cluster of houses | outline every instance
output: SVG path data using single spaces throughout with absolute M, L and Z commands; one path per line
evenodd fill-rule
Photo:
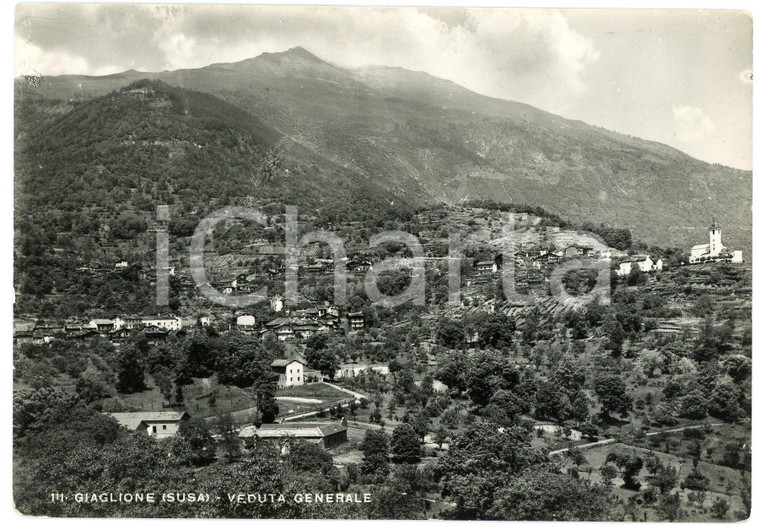
M 284 316 L 280 316 L 265 324 L 258 332 L 261 337 L 271 334 L 275 335 L 279 341 L 287 341 L 297 339 L 306 339 L 316 334 L 324 332 L 332 332 L 359 331 L 364 329 L 365 318 L 363 312 L 349 312 L 342 316 L 338 308 L 327 305 L 312 308 L 293 311 Z M 240 327 L 240 322 L 238 317 L 238 327 Z
M 563 259 L 586 258 L 595 258 L 608 261 L 626 256 L 624 252 L 611 248 L 596 248 L 588 246 L 571 245 L 563 249 L 556 249 L 533 247 L 528 249 L 520 248 L 514 252 L 514 263 L 517 268 L 539 270 L 560 263 Z M 501 269 L 504 257 L 500 254 L 493 259 L 476 261 L 474 265 L 476 271 L 480 274 L 496 273 Z
M 559 263 L 564 259 L 585 258 L 594 258 L 604 261 L 614 261 L 618 266 L 614 271 L 620 276 L 626 276 L 630 274 L 634 267 L 645 273 L 663 270 L 663 259 L 652 260 L 651 256 L 647 254 L 637 254 L 629 256 L 624 252 L 613 248 L 595 248 L 587 246 L 571 245 L 564 249 L 532 248 L 528 250 L 520 249 L 514 252 L 514 262 L 518 273 L 517 278 L 528 283 L 537 283 L 545 280 L 544 276 L 537 271 Z M 475 269 L 478 274 L 487 274 L 499 272 L 503 264 L 503 257 L 500 253 L 494 259 L 482 260 L 475 262 Z
M 164 341 L 171 332 L 179 331 L 186 327 L 209 326 L 212 318 L 206 315 L 184 320 L 178 316 L 166 315 L 149 317 L 137 316 L 118 316 L 114 318 L 98 318 L 85 322 L 71 320 L 65 323 L 51 323 L 40 321 L 29 329 L 19 330 L 14 333 L 14 341 L 17 345 L 25 343 L 44 344 L 56 339 L 83 340 L 94 338 L 107 338 L 116 344 L 127 338 L 132 331 L 137 330 L 143 333 L 151 343 Z M 230 327 L 245 333 L 257 335 L 263 337 L 267 334 L 273 334 L 281 341 L 306 339 L 315 334 L 322 332 L 332 332 L 359 331 L 364 329 L 364 314 L 360 312 L 350 312 L 343 315 L 337 307 L 328 305 L 321 305 L 316 307 L 289 312 L 263 325 L 259 323 L 254 315 L 245 313 L 237 315 Z M 272 301 L 273 310 L 278 313 L 284 309 L 281 297 L 274 297 Z
M 253 292 L 260 286 L 252 284 L 258 276 L 257 274 L 247 274 L 243 273 L 229 279 L 217 279 L 212 282 L 212 286 L 223 294 L 228 295 Z M 316 257 L 311 257 L 308 262 L 299 267 L 302 271 L 313 274 L 321 274 L 330 273 L 335 270 L 334 260 L 330 258 Z M 345 268 L 350 272 L 362 273 L 368 271 L 372 266 L 371 260 L 364 256 L 356 255 L 354 257 L 345 259 Z M 284 263 L 280 262 L 266 267 L 263 272 L 269 277 L 276 277 L 285 272 Z M 283 256 L 285 247 L 275 246 L 266 251 L 266 255 L 274 255 Z M 192 283 L 188 280 L 187 287 L 192 289 Z M 185 284 L 180 278 L 180 285 Z M 282 250 L 272 250 L 280 247 Z
M 183 325 L 182 318 L 175 316 L 155 316 L 151 317 L 133 316 L 118 316 L 112 319 L 100 318 L 93 319 L 88 322 L 73 321 L 62 324 L 38 323 L 30 330 L 14 332 L 14 340 L 15 344 L 28 343 L 34 343 L 38 344 L 47 343 L 55 339 L 84 340 L 95 338 L 107 338 L 116 343 L 128 337 L 129 333 L 134 330 L 139 330 L 146 336 L 149 342 L 164 341 L 170 332 L 182 329 Z M 209 319 L 205 319 L 207 325 Z
M 302 440 L 320 445 L 326 449 L 331 449 L 348 441 L 346 421 L 337 422 L 324 421 L 310 422 L 302 421 L 271 424 L 262 424 L 258 429 L 254 426 L 245 427 L 238 433 L 241 438 L 252 438 L 283 443 L 294 440 Z M 130 430 L 143 432 L 158 439 L 168 438 L 175 435 L 178 431 L 182 421 L 188 420 L 190 416 L 185 411 L 161 411 L 157 412 L 137 412 L 103 413 L 113 418 L 122 426 Z

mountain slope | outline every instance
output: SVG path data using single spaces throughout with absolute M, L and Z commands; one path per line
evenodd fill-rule
M 102 95 L 141 77 L 160 79 L 166 83 L 212 94 L 256 116 L 287 138 L 288 143 L 314 156 L 315 162 L 338 166 L 373 183 L 389 193 L 417 203 L 433 200 L 452 202 L 479 198 L 536 204 L 577 222 L 591 221 L 631 228 L 635 236 L 656 244 L 686 247 L 703 239 L 712 214 L 720 217 L 727 245 L 749 251 L 751 244 L 751 173 L 701 162 L 665 145 L 638 139 L 553 115 L 524 104 L 481 96 L 450 82 L 421 73 L 382 67 L 347 70 L 327 63 L 300 47 L 283 53 L 271 53 L 232 64 L 215 64 L 201 69 L 146 74 L 131 71 L 105 77 L 64 76 L 45 79 L 39 89 L 17 84 L 19 94 L 32 92 L 49 99 L 80 100 Z
M 372 215 L 381 217 L 396 196 L 352 168 L 339 165 L 298 144 L 282 145 L 282 133 L 242 109 L 211 95 L 170 86 L 159 81 L 144 80 L 131 83 L 119 91 L 74 104 L 66 111 L 61 111 L 58 104 L 47 106 L 48 114 L 40 109 L 40 100 L 22 101 L 17 105 L 17 121 L 36 120 L 38 124 L 17 127 L 16 156 L 17 209 L 21 218 L 37 224 L 58 220 L 64 225 L 58 232 L 89 232 L 87 225 L 103 223 L 112 227 L 121 219 L 107 212 L 130 211 L 151 214 L 157 204 L 169 203 L 172 207 L 172 216 L 184 219 L 201 217 L 217 208 L 251 197 L 256 203 L 279 202 L 300 205 L 312 210 L 325 206 L 333 216 Z M 264 182 L 262 168 L 269 158 L 285 157 Z

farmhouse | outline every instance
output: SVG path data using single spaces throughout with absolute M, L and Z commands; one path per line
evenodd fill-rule
M 255 436 L 261 439 L 282 441 L 289 440 L 303 440 L 319 444 L 326 449 L 330 449 L 348 441 L 347 434 L 347 428 L 338 423 L 324 422 L 292 422 L 277 424 L 262 424 L 260 428 L 251 427 L 243 429 L 240 434 L 240 438 L 245 438 Z
M 279 375 L 278 384 L 278 388 L 282 388 L 303 385 L 304 381 L 304 363 L 297 359 L 276 359 L 271 364 L 272 370 Z
M 135 412 L 131 413 L 103 413 L 113 418 L 121 425 L 126 428 L 132 430 L 142 431 L 159 439 L 166 438 L 175 435 L 178 431 L 180 422 L 190 418 L 186 412 Z

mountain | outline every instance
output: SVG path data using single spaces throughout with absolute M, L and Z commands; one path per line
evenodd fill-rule
M 157 204 L 171 204 L 177 218 L 200 217 L 217 208 L 251 198 L 260 203 L 273 202 L 295 204 L 314 210 L 324 207 L 334 216 L 382 216 L 396 196 L 383 187 L 382 181 L 368 179 L 354 170 L 338 164 L 297 143 L 283 144 L 283 133 L 251 114 L 210 94 L 168 85 L 162 81 L 145 79 L 132 82 L 119 90 L 65 107 L 67 103 L 46 99 L 22 97 L 16 106 L 16 131 L 17 209 L 35 224 L 57 218 L 67 227 L 63 233 L 86 229 L 80 222 L 104 223 L 112 228 L 128 213 L 153 213 Z
M 197 69 L 147 73 L 131 71 L 102 77 L 66 76 L 44 78 L 39 88 L 17 79 L 17 100 L 37 100 L 36 112 L 29 111 L 41 126 L 89 100 L 106 95 L 142 78 L 152 79 L 189 90 L 210 94 L 284 137 L 291 157 L 321 167 L 324 179 L 344 189 L 346 177 L 370 193 L 374 187 L 401 201 L 416 204 L 434 201 L 457 203 L 471 198 L 538 205 L 579 224 L 588 221 L 632 229 L 634 236 L 653 244 L 684 247 L 703 241 L 712 215 L 718 215 L 727 245 L 749 252 L 751 245 L 751 173 L 696 160 L 673 148 L 553 115 L 528 105 L 479 95 L 450 81 L 399 68 L 373 67 L 354 70 L 334 66 L 300 47 L 281 53 L 268 53 L 236 63 L 212 65 Z

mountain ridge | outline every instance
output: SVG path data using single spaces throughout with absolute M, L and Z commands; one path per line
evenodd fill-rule
M 632 137 L 547 112 L 526 104 L 480 95 L 453 82 L 424 73 L 383 66 L 354 69 L 340 68 L 299 47 L 280 53 L 269 53 L 237 62 L 159 73 L 126 72 L 106 77 L 71 76 L 46 78 L 38 90 L 17 83 L 17 94 L 31 93 L 75 102 L 105 94 L 139 78 L 152 78 L 174 85 L 211 94 L 259 118 L 291 140 L 314 153 L 381 181 L 392 191 L 414 201 L 438 200 L 453 203 L 469 199 L 489 198 L 505 202 L 533 203 L 577 222 L 589 220 L 633 229 L 635 235 L 650 242 L 685 247 L 702 239 L 702 232 L 712 215 L 721 215 L 728 237 L 747 250 L 751 243 L 750 206 L 751 172 L 705 163 L 662 143 Z

